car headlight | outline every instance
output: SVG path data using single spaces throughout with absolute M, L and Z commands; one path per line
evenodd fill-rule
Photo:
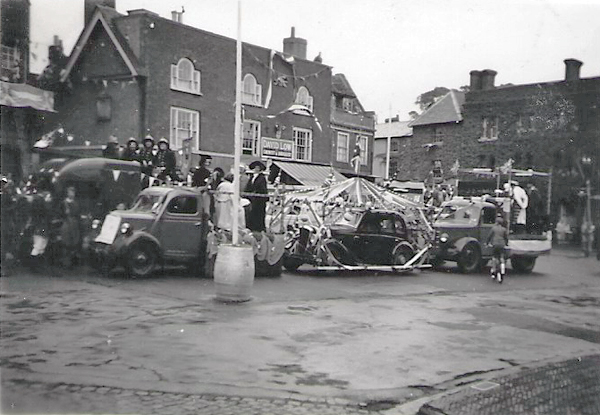
M 445 243 L 448 242 L 449 238 L 449 235 L 447 233 L 443 233 L 440 237 L 439 240 L 441 243 Z
M 123 223 L 120 228 L 120 232 L 125 235 L 131 233 L 133 229 L 131 225 L 128 223 Z
M 94 219 L 92 222 L 91 226 L 94 230 L 99 228 L 101 224 L 101 221 L 98 219 Z

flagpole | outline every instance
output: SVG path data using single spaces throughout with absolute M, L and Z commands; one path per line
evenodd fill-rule
M 232 242 L 234 246 L 238 244 L 238 233 L 239 221 L 238 216 L 240 191 L 239 187 L 240 179 L 240 172 L 239 172 L 241 153 L 241 83 L 242 61 L 241 26 L 241 17 L 242 11 L 241 0 L 238 0 L 237 38 L 236 45 L 236 73 L 235 96 L 235 110 L 234 133 L 234 179 L 233 183 L 234 187 L 233 195 Z

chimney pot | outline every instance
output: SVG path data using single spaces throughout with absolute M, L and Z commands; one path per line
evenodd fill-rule
M 580 69 L 583 63 L 581 61 L 574 59 L 564 59 L 565 67 L 565 81 L 576 81 L 580 79 Z
M 473 91 L 481 90 L 481 71 L 476 70 L 472 70 L 470 73 L 470 90 Z
M 497 72 L 493 70 L 486 69 L 481 72 L 481 89 L 484 90 L 490 90 L 495 88 L 495 77 L 497 74 Z

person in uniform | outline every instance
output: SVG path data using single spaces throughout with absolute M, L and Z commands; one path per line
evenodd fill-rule
M 169 147 L 169 141 L 164 137 L 160 139 L 158 144 L 159 148 L 158 152 L 156 156 L 156 166 L 159 170 L 157 177 L 160 180 L 166 180 L 168 177 L 172 180 L 176 180 L 177 178 L 175 170 L 176 166 L 176 162 L 175 153 Z
M 131 137 L 127 142 L 127 146 L 123 152 L 122 159 L 126 161 L 136 161 L 140 162 L 140 155 L 138 142 L 135 138 Z
M 212 157 L 208 155 L 202 155 L 200 159 L 199 167 L 195 169 L 192 178 L 192 186 L 197 187 L 201 187 L 206 186 L 209 179 L 211 175 L 211 171 L 209 169 L 212 159 Z
M 251 208 L 246 225 L 251 231 L 266 231 L 265 221 L 266 211 L 266 206 L 268 199 L 266 196 L 268 194 L 267 187 L 267 182 L 264 173 L 266 167 L 261 161 L 254 161 L 248 166 L 252 171 L 252 176 L 245 187 L 244 191 L 251 204 Z

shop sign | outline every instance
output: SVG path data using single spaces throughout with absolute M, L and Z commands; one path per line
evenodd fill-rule
M 288 140 L 268 138 L 264 137 L 262 139 L 262 157 L 277 157 L 289 159 L 292 159 L 293 155 L 293 142 Z

